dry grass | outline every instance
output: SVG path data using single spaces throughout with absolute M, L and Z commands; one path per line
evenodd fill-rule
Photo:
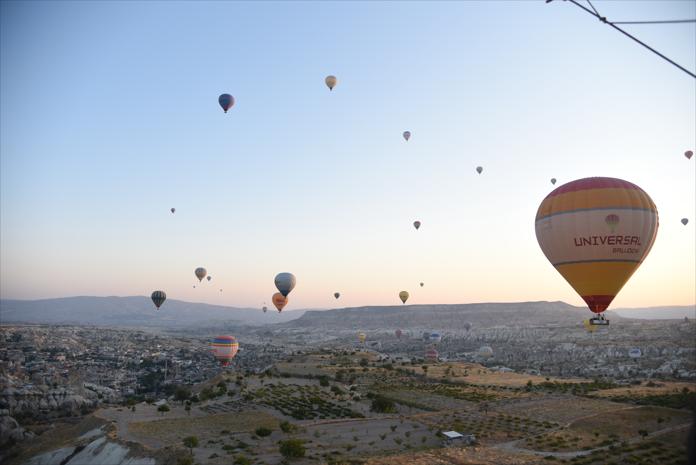
M 195 435 L 201 440 L 220 436 L 222 430 L 226 430 L 231 433 L 242 432 L 250 432 L 262 426 L 274 429 L 278 429 L 278 419 L 266 413 L 258 411 L 247 411 L 249 412 L 229 413 L 192 418 L 161 419 L 153 421 L 136 422 L 130 423 L 128 427 L 131 434 L 153 439 L 169 444 L 179 444 L 184 437 Z
M 516 453 L 511 454 L 483 447 L 469 447 L 465 448 L 448 448 L 376 458 L 368 459 L 365 465 L 521 465 L 543 464 L 553 463 L 536 456 Z
M 676 392 L 680 392 L 685 388 L 691 391 L 696 391 L 696 385 L 693 383 L 661 381 L 656 383 L 657 385 L 652 387 L 648 386 L 644 383 L 638 386 L 629 386 L 592 392 L 594 397 L 604 397 L 609 398 L 617 396 L 630 396 L 641 397 L 651 395 L 658 395 L 671 394 Z

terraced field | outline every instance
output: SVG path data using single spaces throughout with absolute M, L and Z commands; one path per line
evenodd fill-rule
M 364 416 L 350 409 L 348 403 L 332 398 L 330 393 L 317 386 L 276 383 L 271 383 L 251 393 L 254 401 L 277 410 L 284 415 L 300 420 L 350 418 L 358 418 Z

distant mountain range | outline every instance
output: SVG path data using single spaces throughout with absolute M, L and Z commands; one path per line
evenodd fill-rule
M 142 296 L 120 297 L 98 297 L 82 296 L 40 300 L 0 300 L 0 323 L 69 324 L 103 326 L 176 328 L 210 326 L 217 324 L 260 325 L 287 322 L 302 315 L 303 311 L 285 311 L 279 314 L 274 308 L 270 308 L 266 314 L 259 308 L 239 308 L 181 301 L 168 299 L 157 311 L 150 298 Z
M 147 296 L 119 297 L 93 297 L 85 296 L 39 300 L 0 300 L 0 323 L 65 324 L 105 326 L 163 328 L 194 328 L 237 325 L 260 326 L 275 324 L 288 328 L 365 329 L 378 329 L 398 327 L 425 327 L 435 329 L 462 329 L 467 322 L 476 327 L 510 326 L 573 325 L 591 315 L 585 307 L 577 307 L 561 302 L 482 303 L 467 304 L 433 305 L 373 306 L 324 310 L 293 310 L 280 313 L 271 308 L 265 314 L 258 308 L 240 308 L 172 300 L 167 300 L 160 310 L 156 310 Z M 694 306 L 619 309 L 608 313 L 608 317 L 614 319 L 626 318 L 659 319 L 694 317 Z

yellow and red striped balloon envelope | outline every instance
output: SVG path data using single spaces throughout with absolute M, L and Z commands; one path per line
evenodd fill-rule
M 239 345 L 234 336 L 218 336 L 211 341 L 211 351 L 215 357 L 223 366 L 227 366 L 236 355 L 238 351 Z
M 585 301 L 592 312 L 599 313 L 605 311 L 617 294 L 645 259 L 654 243 L 658 227 L 658 213 L 654 203 L 645 191 L 630 182 L 614 178 L 596 177 L 576 180 L 558 187 L 543 200 L 537 212 L 535 225 L 537 239 L 542 250 L 549 261 Z

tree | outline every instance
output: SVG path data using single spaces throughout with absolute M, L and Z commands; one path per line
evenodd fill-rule
M 176 401 L 180 401 L 183 405 L 183 402 L 189 399 L 191 395 L 191 392 L 189 388 L 185 386 L 177 386 L 174 393 L 174 397 Z
M 325 375 L 323 375 L 319 377 L 319 380 L 320 386 L 324 387 L 328 387 L 329 385 L 329 380 L 327 376 Z
M 185 410 L 190 417 L 191 407 L 191 401 L 187 400 L 185 406 Z
M 264 437 L 269 436 L 272 432 L 272 430 L 268 428 L 264 427 L 260 427 L 255 430 L 255 434 L 260 437 Z
M 287 421 L 282 421 L 279 426 L 284 433 L 290 433 L 296 431 L 296 426 Z
M 193 454 L 193 448 L 197 447 L 199 444 L 198 438 L 195 436 L 189 436 L 184 438 L 182 442 L 184 446 L 190 449 L 190 452 L 192 456 Z
M 639 435 L 644 439 L 648 436 L 648 431 L 643 429 L 639 430 L 638 431 Z
M 305 453 L 305 449 L 303 440 L 297 439 L 287 439 L 289 440 L 279 441 L 279 450 L 283 457 L 287 459 L 298 458 L 304 457 Z
M 169 412 L 170 410 L 169 406 L 165 404 L 158 406 L 157 411 L 159 412 L 163 415 L 165 412 Z
M 367 367 L 369 363 L 370 362 L 366 359 L 368 358 L 361 358 L 359 365 L 362 367 Z
M 382 413 L 396 413 L 396 407 L 393 401 L 380 395 L 376 395 L 373 399 L 371 405 L 371 410 L 375 412 Z

